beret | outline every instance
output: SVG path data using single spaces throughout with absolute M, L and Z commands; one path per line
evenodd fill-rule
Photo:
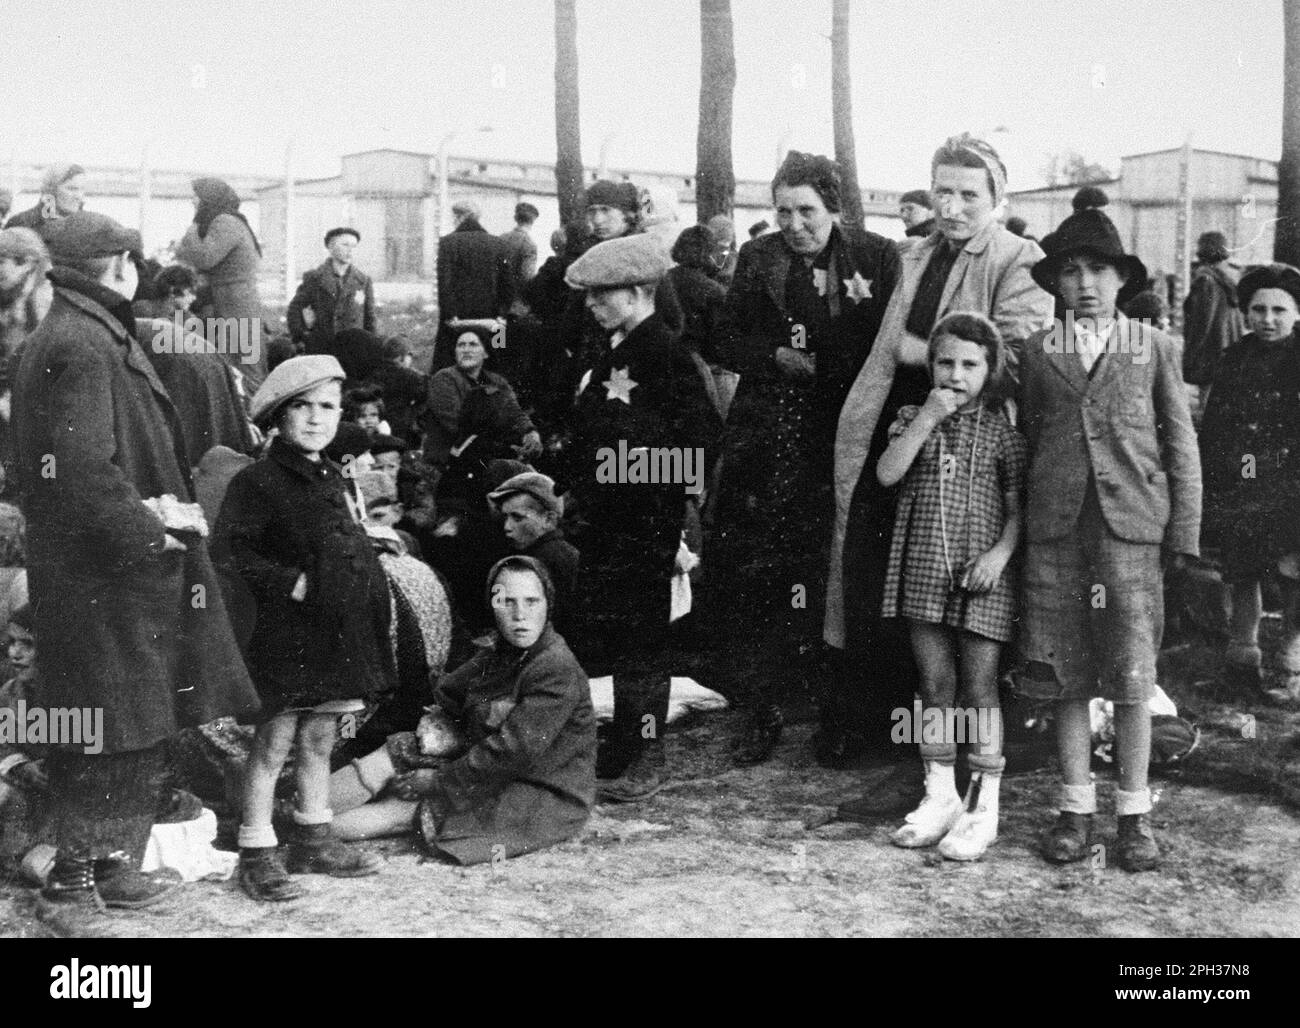
M 672 263 L 663 244 L 654 236 L 647 234 L 633 234 L 599 243 L 592 247 L 570 265 L 565 276 L 566 283 L 575 289 L 608 288 L 657 282 L 665 276 Z
M 548 476 L 538 472 L 525 472 L 514 476 L 503 482 L 501 486 L 488 494 L 488 498 L 494 505 L 499 506 L 512 495 L 525 494 L 537 500 L 545 509 L 554 513 L 558 516 L 563 514 L 563 502 L 555 493 L 555 481 Z
M 359 244 L 360 240 L 360 234 L 356 229 L 349 227 L 336 227 L 328 231 L 324 237 L 324 245 L 328 247 L 334 238 L 340 235 L 349 234 L 353 236 Z
M 138 231 L 126 228 L 111 218 L 95 212 L 80 211 L 61 218 L 48 220 L 42 227 L 42 234 L 54 263 L 88 260 L 93 258 L 113 256 L 129 251 L 134 255 L 142 256 L 143 250 L 141 235 Z
M 584 207 L 599 206 L 606 206 L 620 209 L 632 213 L 637 213 L 640 209 L 640 195 L 636 186 L 630 182 L 617 182 L 603 179 L 595 182 L 586 190 Z
M 328 381 L 345 379 L 344 371 L 336 358 L 330 355 L 304 355 L 291 358 L 276 366 L 268 375 L 254 395 L 250 403 L 250 417 L 255 423 L 262 424 L 268 421 L 285 402 Z

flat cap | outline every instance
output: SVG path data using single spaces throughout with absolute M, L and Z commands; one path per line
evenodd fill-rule
M 511 496 L 525 494 L 534 498 L 547 510 L 559 516 L 563 514 L 563 501 L 555 494 L 555 481 L 546 475 L 538 472 L 526 472 L 512 476 L 487 496 L 494 505 L 498 506 Z
M 355 228 L 344 226 L 329 229 L 324 237 L 324 244 L 327 248 L 335 238 L 341 235 L 352 235 L 357 242 L 360 242 L 360 234 Z
M 671 260 L 663 244 L 657 237 L 647 234 L 635 234 L 598 243 L 571 264 L 565 275 L 567 284 L 576 289 L 619 287 L 657 282 L 665 276 L 671 266 Z
M 142 258 L 143 250 L 141 235 L 138 231 L 126 228 L 111 218 L 96 212 L 80 211 L 61 218 L 48 220 L 42 227 L 42 234 L 54 264 L 66 261 L 80 261 L 117 255 L 127 251 Z
M 250 417 L 256 423 L 264 425 L 285 402 L 328 381 L 345 379 L 344 370 L 336 358 L 330 355 L 304 355 L 291 358 L 276 366 L 268 375 L 254 395 L 250 403 Z

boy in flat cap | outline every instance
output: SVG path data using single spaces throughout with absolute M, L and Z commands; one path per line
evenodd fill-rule
M 576 593 L 580 556 L 578 549 L 566 540 L 559 524 L 563 511 L 563 500 L 556 495 L 554 479 L 537 472 L 526 472 L 511 477 L 487 497 L 500 514 L 506 538 L 515 551 L 538 560 L 545 565 L 555 586 L 557 603 L 551 618 L 562 635 L 570 631 L 573 623 L 572 606 Z
M 353 252 L 360 239 L 359 231 L 349 227 L 336 227 L 327 232 L 323 242 L 330 256 L 319 266 L 306 272 L 287 310 L 288 324 L 293 341 L 308 353 L 331 353 L 330 345 L 336 334 L 347 329 L 360 329 L 374 333 L 376 324 L 373 285 L 371 278 L 359 270 L 353 262 Z
M 565 277 L 571 287 L 586 290 L 585 305 L 608 338 L 591 354 L 579 381 L 572 417 L 572 443 L 564 449 L 572 491 L 578 502 L 579 531 L 574 534 L 585 560 L 582 621 L 584 656 L 614 675 L 614 742 L 602 755 L 600 798 L 610 802 L 637 801 L 661 789 L 665 768 L 663 739 L 670 681 L 661 656 L 670 618 L 670 586 L 681 536 L 687 494 L 681 482 L 645 481 L 633 474 L 603 475 L 613 453 L 677 453 L 684 469 L 689 455 L 706 481 L 708 463 L 714 459 L 722 425 L 688 352 L 676 340 L 655 308 L 655 291 L 670 263 L 660 243 L 648 235 L 633 235 L 598 243 L 572 264 Z
M 43 699 L 52 707 L 103 709 L 102 734 L 94 746 L 56 747 L 47 762 L 59 852 L 43 896 L 89 909 L 101 901 L 109 906 L 140 907 L 160 899 L 170 884 L 136 871 L 157 810 L 165 773 L 162 744 L 182 728 L 257 709 L 257 700 L 231 629 L 206 542 L 207 526 L 195 499 L 182 426 L 169 396 L 135 338 L 130 299 L 136 291 L 140 235 L 99 214 L 79 211 L 46 226 L 56 292 L 49 314 L 27 341 L 12 385 L 15 464 L 28 518 L 29 583 L 34 629 L 42 644 Z

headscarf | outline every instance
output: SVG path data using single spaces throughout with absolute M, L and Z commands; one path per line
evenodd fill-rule
M 205 238 L 212 222 L 219 214 L 229 214 L 243 222 L 253 240 L 260 257 L 262 249 L 246 218 L 239 210 L 241 201 L 236 191 L 224 181 L 217 178 L 199 178 L 192 181 L 193 191 L 200 201 L 194 220 L 200 240 Z
M 1006 195 L 1007 175 L 1006 168 L 996 150 L 987 142 L 968 133 L 963 133 L 948 138 L 936 152 L 932 160 L 931 176 L 939 165 L 951 163 L 951 158 L 957 154 L 965 154 L 973 157 L 987 170 L 992 181 L 993 191 L 993 202 L 995 207 L 1003 201 Z

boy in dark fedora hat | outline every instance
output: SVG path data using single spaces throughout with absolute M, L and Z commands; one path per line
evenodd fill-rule
M 330 256 L 319 266 L 306 272 L 287 310 L 287 318 L 291 335 L 295 343 L 309 353 L 327 353 L 336 334 L 348 329 L 360 329 L 373 333 L 376 325 L 373 281 L 353 264 L 353 253 L 360 240 L 360 233 L 352 227 L 335 227 L 325 234 L 323 242 Z
M 1154 690 L 1163 619 L 1162 558 L 1175 568 L 1198 553 L 1201 488 L 1200 465 L 1175 342 L 1147 324 L 1128 321 L 1119 307 L 1145 286 L 1143 262 L 1124 251 L 1116 229 L 1104 212 L 1105 194 L 1091 186 L 1075 197 L 1075 212 L 1042 241 L 1046 256 L 1031 269 L 1034 280 L 1057 298 L 1057 323 L 1027 339 L 1022 356 L 1020 391 L 1022 428 L 1030 444 L 1023 620 L 1021 692 L 1057 702 L 1057 742 L 1063 777 L 1058 820 L 1045 842 L 1045 857 L 1060 864 L 1089 856 L 1096 797 L 1090 774 L 1090 699 L 1099 695 L 1114 702 L 1118 775 L 1115 806 L 1119 817 L 1118 862 L 1127 871 L 1149 870 L 1159 865 L 1159 850 L 1147 821 L 1152 802 L 1147 783 L 1151 725 L 1147 704 Z

